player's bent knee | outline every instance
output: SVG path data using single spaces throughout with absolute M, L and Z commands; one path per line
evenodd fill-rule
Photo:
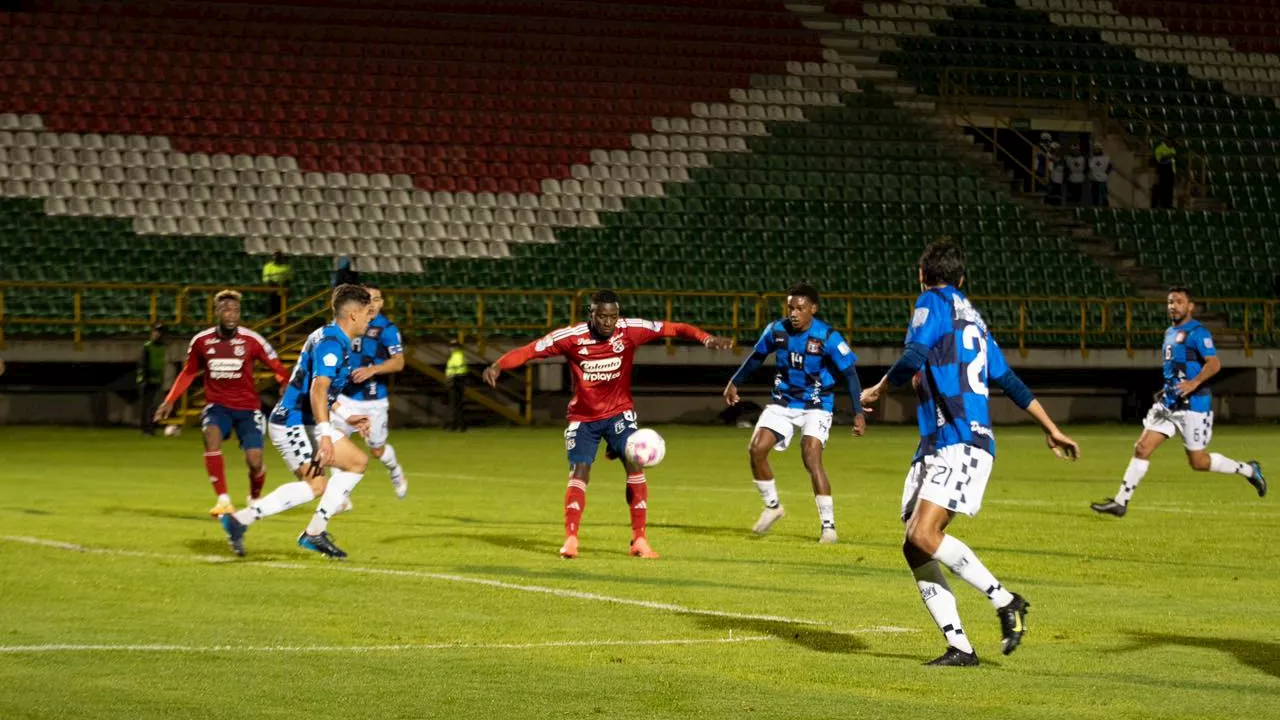
M 1211 460 L 1208 454 L 1204 452 L 1189 452 L 1187 456 L 1188 462 L 1191 468 L 1197 471 L 1206 471 L 1210 470 L 1211 464 Z
M 380 459 L 385 453 L 385 446 L 379 446 L 377 447 L 371 447 L 370 450 L 373 456 Z

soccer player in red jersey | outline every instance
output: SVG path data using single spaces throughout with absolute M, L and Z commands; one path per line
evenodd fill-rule
M 176 402 L 201 372 L 205 373 L 206 404 L 202 412 L 202 426 L 205 450 L 203 463 L 218 499 L 210 514 L 218 516 L 235 510 L 228 494 L 221 445 L 235 430 L 249 470 L 250 500 L 259 498 L 266 479 L 263 455 L 263 433 L 264 419 L 254 377 L 255 362 L 261 361 L 271 369 L 280 384 L 287 382 L 289 373 L 265 338 L 240 324 L 241 293 L 233 290 L 222 290 L 215 297 L 215 313 L 219 324 L 195 335 L 190 342 L 184 367 L 155 414 L 156 423 L 170 416 Z
M 658 339 L 677 337 L 696 341 L 711 349 L 728 349 L 734 345 L 731 339 L 713 336 L 694 326 L 681 323 L 619 318 L 619 299 L 613 291 L 601 290 L 591 297 L 589 321 L 554 331 L 538 340 L 505 354 L 483 372 L 484 380 L 493 387 L 502 371 L 511 371 L 534 359 L 563 356 L 572 370 L 574 390 L 567 414 L 569 423 L 564 435 L 571 472 L 565 497 L 565 542 L 559 552 L 563 558 L 575 558 L 579 551 L 578 533 L 591 467 L 602 439 L 606 444 L 608 456 L 621 458 L 626 472 L 626 498 L 630 511 L 633 536 L 630 547 L 631 555 L 644 558 L 658 558 L 646 540 L 647 486 L 643 468 L 632 464 L 624 454 L 627 438 L 638 429 L 631 389 L 632 366 L 637 347 Z

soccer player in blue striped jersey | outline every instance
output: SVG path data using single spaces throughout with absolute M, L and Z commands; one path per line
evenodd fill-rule
M 905 482 L 901 516 L 907 527 L 903 550 L 927 609 L 948 641 L 947 651 L 928 665 L 978 665 L 978 657 L 962 628 L 955 599 L 939 567 L 939 562 L 987 596 L 995 608 L 1001 625 L 1003 654 L 1012 653 L 1023 638 L 1028 601 L 1005 589 L 965 543 L 945 531 L 956 514 L 977 515 L 994 461 L 995 443 L 990 420 L 988 384 L 994 384 L 1041 425 L 1048 445 L 1059 457 L 1075 459 L 1079 453 L 1078 445 L 1059 430 L 1029 389 L 1009 367 L 982 317 L 961 291 L 966 271 L 962 249 L 945 239 L 927 245 L 920 259 L 919 276 L 924 291 L 918 298 L 907 335 L 905 352 L 880 382 L 862 393 L 862 404 L 874 403 L 889 386 L 914 381 L 919 401 L 917 416 L 921 440 Z
M 1206 383 L 1220 371 L 1221 366 L 1211 334 L 1207 328 L 1193 318 L 1195 306 L 1188 288 L 1174 285 L 1167 294 L 1167 310 L 1171 325 L 1166 332 L 1163 343 L 1163 369 L 1164 383 L 1144 421 L 1144 429 L 1137 442 L 1116 496 L 1091 505 L 1095 512 L 1123 517 L 1134 491 L 1148 470 L 1150 457 L 1159 446 L 1176 433 L 1181 434 L 1188 461 L 1193 470 L 1242 475 L 1252 485 L 1260 497 L 1265 496 L 1268 484 L 1256 459 L 1244 464 L 1219 454 L 1206 452 L 1213 430 L 1212 395 Z
M 773 354 L 777 368 L 770 402 L 764 409 L 757 423 L 748 449 L 753 477 L 765 506 L 753 529 L 758 535 L 766 532 L 784 515 L 767 455 L 771 449 L 786 450 L 796 432 L 801 432 L 801 455 L 804 466 L 809 473 L 821 524 L 819 542 L 825 544 L 838 542 L 829 480 L 822 463 L 822 455 L 833 419 L 834 391 L 837 385 L 845 385 L 854 401 L 853 436 L 861 436 L 865 430 L 865 417 L 859 401 L 861 388 L 855 365 L 857 358 L 844 338 L 828 324 L 817 317 L 819 294 L 812 286 L 802 284 L 789 289 L 787 300 L 788 316 L 766 326 L 750 355 L 738 369 L 724 390 L 725 403 L 733 405 L 739 401 L 738 387 Z
M 269 417 L 268 435 L 298 480 L 282 485 L 246 509 L 221 516 L 220 520 L 235 554 L 244 555 L 243 539 L 248 527 L 258 520 L 321 498 L 311 521 L 298 540 L 298 546 L 332 557 L 346 557 L 346 553 L 335 546 L 326 529 L 331 518 L 347 508 L 349 495 L 362 478 L 369 458 L 342 432 L 334 429 L 330 421 L 331 412 L 362 432 L 367 432 L 368 419 L 351 413 L 343 405 L 339 395 L 349 381 L 352 340 L 364 333 L 373 314 L 370 294 L 361 286 L 345 284 L 334 289 L 331 302 L 333 321 L 309 335 L 283 394 Z M 323 468 L 333 466 L 333 473 L 326 479 Z
M 405 364 L 404 349 L 400 333 L 396 325 L 381 312 L 384 303 L 381 289 L 373 283 L 364 283 L 363 287 L 370 293 L 374 316 L 363 334 L 354 339 L 350 356 L 351 372 L 350 381 L 343 390 L 344 405 L 357 415 L 368 418 L 368 432 L 365 439 L 372 454 L 387 468 L 394 491 L 402 500 L 407 493 L 407 480 L 394 448 L 388 441 L 389 394 L 385 376 L 402 371 Z M 335 428 L 350 435 L 358 430 L 338 418 L 333 423 Z

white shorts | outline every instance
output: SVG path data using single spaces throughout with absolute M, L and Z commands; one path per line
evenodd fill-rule
M 339 401 L 350 415 L 367 417 L 370 425 L 370 432 L 365 441 L 370 448 L 378 448 L 386 445 L 389 432 L 388 425 L 389 399 L 357 400 L 342 396 Z M 334 428 L 349 436 L 357 432 L 355 428 L 332 413 L 331 422 Z
M 829 436 L 832 420 L 832 413 L 824 410 L 796 408 L 786 408 L 771 403 L 765 407 L 755 426 L 755 429 L 766 428 L 776 433 L 780 438 L 774 445 L 775 450 L 783 451 L 787 449 L 796 429 L 801 429 L 803 435 L 817 438 L 824 446 Z
M 287 426 L 270 422 L 268 426 L 269 438 L 281 455 L 289 469 L 294 472 L 313 460 L 315 443 L 319 440 L 315 426 L 294 425 Z M 335 427 L 328 436 L 335 443 L 346 436 Z
M 1152 406 L 1143 423 L 1145 429 L 1159 433 L 1170 439 L 1175 433 L 1180 433 L 1183 438 L 1184 448 L 1189 451 L 1202 451 L 1208 446 L 1211 440 L 1213 428 L 1213 412 L 1204 413 L 1185 410 L 1171 410 L 1158 403 Z
M 910 518 L 913 513 L 918 500 L 922 499 L 949 510 L 970 516 L 976 515 L 980 508 L 987 483 L 993 467 L 994 458 L 986 451 L 967 445 L 959 444 L 945 447 L 913 464 L 906 477 L 903 491 L 901 517 L 904 522 Z

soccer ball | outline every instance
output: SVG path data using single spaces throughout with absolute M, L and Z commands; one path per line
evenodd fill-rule
M 628 437 L 625 450 L 627 459 L 636 465 L 647 468 L 658 465 L 665 456 L 665 440 L 654 430 L 645 428 L 637 431 Z
M 167 437 L 176 437 L 182 434 L 182 430 L 181 426 L 174 424 L 170 424 L 165 427 L 164 434 Z

